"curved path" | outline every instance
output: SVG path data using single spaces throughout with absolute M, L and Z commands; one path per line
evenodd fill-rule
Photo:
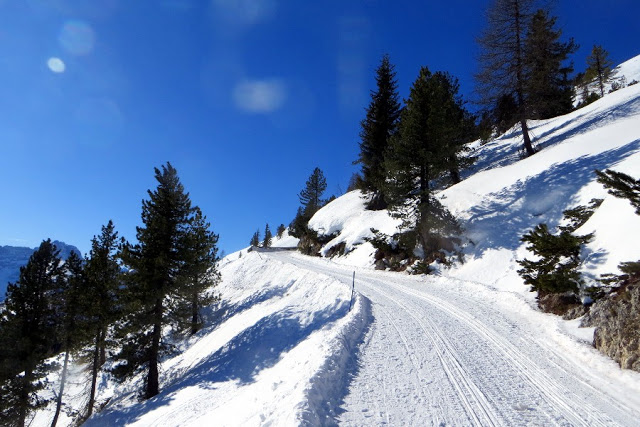
M 349 388 L 339 420 L 343 425 L 467 425 L 490 426 L 534 425 L 585 426 L 638 425 L 640 418 L 640 382 L 633 380 L 626 384 L 618 384 L 616 379 L 584 368 L 564 349 L 554 343 L 540 326 L 522 320 L 517 313 L 493 305 L 490 293 L 476 296 L 470 290 L 479 285 L 454 279 L 428 279 L 398 274 L 358 269 L 355 289 L 371 301 L 374 321 L 360 353 L 360 368 Z M 354 270 L 325 261 L 288 253 L 272 253 L 270 257 L 337 278 L 350 286 Z M 622 396 L 617 391 L 625 388 L 629 391 Z

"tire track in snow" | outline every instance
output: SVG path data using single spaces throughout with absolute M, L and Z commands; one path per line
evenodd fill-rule
M 412 317 L 422 330 L 436 349 L 437 355 L 449 381 L 457 392 L 459 398 L 464 407 L 467 414 L 476 425 L 493 426 L 500 424 L 493 410 L 486 397 L 479 389 L 473 381 L 467 371 L 463 368 L 455 351 L 444 336 L 428 317 L 424 317 L 425 321 L 412 309 L 389 294 L 377 289 L 370 288 L 375 292 L 392 301 Z M 469 394 L 474 399 L 469 399 Z
M 459 319 L 501 351 L 512 364 L 516 366 L 527 379 L 539 389 L 544 391 L 544 395 L 556 408 L 560 409 L 563 415 L 572 425 L 599 426 L 611 425 L 613 420 L 601 413 L 587 401 L 585 401 L 574 395 L 574 399 L 567 399 L 568 390 L 548 378 L 547 374 L 532 361 L 507 340 L 487 327 L 481 322 L 441 298 L 425 294 L 404 286 L 396 284 L 391 284 L 394 288 L 409 295 L 426 301 L 441 309 L 450 315 Z M 579 408 L 575 409 L 571 406 L 566 401 L 580 401 Z M 555 364 L 558 368 L 562 369 L 561 365 Z M 591 386 L 581 381 L 584 385 Z M 585 416 L 590 417 L 585 420 Z

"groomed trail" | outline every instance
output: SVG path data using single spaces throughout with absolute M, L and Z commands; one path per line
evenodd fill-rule
M 546 315 L 540 313 L 538 321 L 518 315 L 520 300 L 496 296 L 480 285 L 446 277 L 425 278 L 357 268 L 355 290 L 371 301 L 373 321 L 359 354 L 359 368 L 350 384 L 338 416 L 340 425 L 471 425 L 494 426 L 528 425 L 589 426 L 636 425 L 640 419 L 640 395 L 633 384 L 620 384 L 620 379 L 581 365 L 573 354 L 594 351 L 584 344 L 557 337 L 559 331 L 550 329 L 545 321 Z M 303 269 L 330 276 L 350 286 L 354 269 L 322 260 L 293 253 L 277 252 L 266 256 Z M 622 395 L 617 391 L 630 386 L 633 392 Z

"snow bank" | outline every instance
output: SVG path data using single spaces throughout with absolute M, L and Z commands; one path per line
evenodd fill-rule
M 366 200 L 361 191 L 355 190 L 336 199 L 319 210 L 309 222 L 309 227 L 323 236 L 329 236 L 337 234 L 337 236 L 324 246 L 321 253 L 324 257 L 330 248 L 344 242 L 346 246 L 344 252 L 350 252 L 357 246 L 364 243 L 366 238 L 374 237 L 372 229 L 391 235 L 397 232 L 397 226 L 401 224 L 399 220 L 391 218 L 387 210 L 377 211 L 370 211 L 365 209 Z

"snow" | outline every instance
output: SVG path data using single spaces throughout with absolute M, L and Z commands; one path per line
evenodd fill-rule
M 603 273 L 615 273 L 619 262 L 640 259 L 636 241 L 640 220 L 629 203 L 609 195 L 595 180 L 594 169 L 612 168 L 637 177 L 640 166 L 640 84 L 619 90 L 584 108 L 564 116 L 530 123 L 539 153 L 522 159 L 520 135 L 514 130 L 486 144 L 472 143 L 479 160 L 460 183 L 436 195 L 460 219 L 470 241 L 465 250 L 466 262 L 427 277 L 372 270 L 375 249 L 366 239 L 373 236 L 371 227 L 391 236 L 400 222 L 385 211 L 366 211 L 361 192 L 350 192 L 323 207 L 309 222 L 314 231 L 333 238 L 321 249 L 324 256 L 332 246 L 344 243 L 348 254 L 334 258 L 308 257 L 289 251 L 256 252 L 238 251 L 221 261 L 223 306 L 213 307 L 207 315 L 209 326 L 180 345 L 179 351 L 161 362 L 161 394 L 146 401 L 139 400 L 140 377 L 117 386 L 106 374 L 101 378 L 98 401 L 106 407 L 88 421 L 88 425 L 367 425 L 634 425 L 640 417 L 640 373 L 623 370 L 592 347 L 593 328 L 579 328 L 579 320 L 569 321 L 538 311 L 534 297 L 517 273 L 517 260 L 531 255 L 519 238 L 541 221 L 553 229 L 560 223 L 563 211 L 599 197 L 605 201 L 576 233 L 596 233 L 593 241 L 585 248 L 583 271 L 593 279 Z M 83 373 L 75 363 L 65 410 L 82 408 Z M 620 65 L 629 81 L 640 76 L 640 56 Z M 52 405 L 38 414 L 32 425 L 48 425 L 52 415 Z M 298 241 L 287 234 L 273 242 L 274 248 L 294 247 Z M 63 415 L 60 425 L 68 425 L 71 419 Z M 356 291 L 350 312 L 353 283 Z
M 309 227 L 318 232 L 319 235 L 328 236 L 338 233 L 339 235 L 324 246 L 322 252 L 323 256 L 331 248 L 343 242 L 346 244 L 345 252 L 350 252 L 356 246 L 365 242 L 365 238 L 370 238 L 374 236 L 372 229 L 391 235 L 396 232 L 400 221 L 391 219 L 386 211 L 373 211 L 365 210 L 365 199 L 360 191 L 356 190 L 348 193 L 325 206 L 316 213 L 309 222 Z

